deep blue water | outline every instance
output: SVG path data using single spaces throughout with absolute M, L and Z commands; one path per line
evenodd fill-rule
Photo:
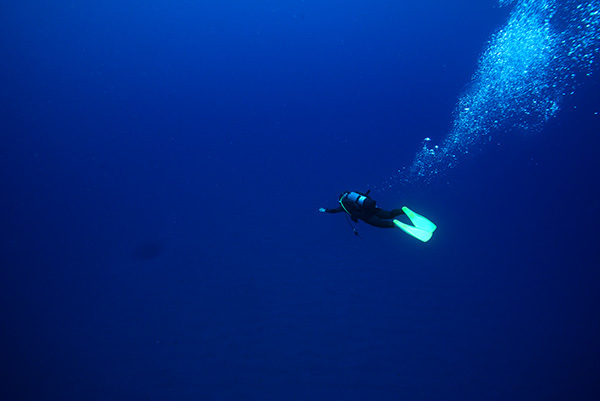
M 488 144 L 478 144 L 452 168 L 427 180 L 388 179 L 410 167 L 426 136 L 440 142 L 455 124 L 457 101 L 467 92 L 491 37 L 506 23 L 517 4 L 501 6 L 494 0 L 396 2 L 388 1 L 128 1 L 48 2 L 26 0 L 0 6 L 1 78 L 0 207 L 1 393 L 9 400 L 600 400 L 600 294 L 599 201 L 600 70 L 592 66 L 586 75 L 567 63 L 564 68 L 579 74 L 556 114 L 531 131 L 511 121 L 499 121 Z M 354 236 L 343 215 L 318 214 L 318 207 L 336 207 L 340 191 L 370 189 L 381 207 L 390 209 L 407 204 L 439 225 L 431 242 L 421 243 L 401 232 L 357 224 L 362 240 Z

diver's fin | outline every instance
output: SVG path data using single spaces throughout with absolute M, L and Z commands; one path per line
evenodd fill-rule
M 424 242 L 429 241 L 437 227 L 435 224 L 428 219 L 412 211 L 407 207 L 405 206 L 401 208 L 411 221 L 414 226 L 409 225 L 394 219 L 393 222 L 397 227 L 401 229 L 408 234 Z
M 415 227 L 428 232 L 432 233 L 436 230 L 437 226 L 432 222 L 428 219 L 416 213 L 405 206 L 401 208 L 411 221 Z
M 418 239 L 423 242 L 427 242 L 432 236 L 433 231 L 427 231 L 423 229 L 412 226 L 399 221 L 399 220 L 394 219 L 393 222 L 397 227 L 401 229 L 408 234 Z

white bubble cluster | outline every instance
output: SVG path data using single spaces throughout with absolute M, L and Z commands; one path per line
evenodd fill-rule
M 600 0 L 575 1 L 565 0 L 501 0 L 501 5 L 516 3 L 505 26 L 493 36 L 478 63 L 478 67 L 467 90 L 460 97 L 456 108 L 453 128 L 439 146 L 433 146 L 430 140 L 425 140 L 409 171 L 405 181 L 428 180 L 456 165 L 460 158 L 471 150 L 480 148 L 482 142 L 490 140 L 492 135 L 496 136 L 515 130 L 538 130 L 551 118 L 557 114 L 562 99 L 573 92 L 576 86 L 581 83 L 579 75 L 590 75 L 595 70 L 600 43 Z

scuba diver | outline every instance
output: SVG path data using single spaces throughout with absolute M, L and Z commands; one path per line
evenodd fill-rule
M 320 208 L 319 212 L 335 213 L 346 212 L 350 217 L 353 222 L 358 223 L 359 219 L 373 226 L 384 228 L 396 228 L 396 224 L 389 220 L 405 213 L 402 209 L 395 209 L 391 211 L 387 211 L 376 206 L 376 201 L 369 196 L 370 190 L 365 193 L 345 191 L 340 195 L 339 200 L 340 206 L 336 208 Z
M 359 219 L 373 226 L 384 228 L 399 228 L 408 234 L 424 242 L 428 242 L 436 228 L 436 225 L 426 218 L 414 212 L 405 206 L 400 209 L 396 209 L 389 211 L 383 209 L 376 206 L 376 201 L 369 196 L 370 190 L 364 193 L 353 191 L 346 191 L 341 194 L 338 200 L 340 206 L 336 208 L 320 208 L 319 211 L 325 213 L 335 213 L 346 212 L 347 214 L 354 223 L 358 223 Z M 407 215 L 413 225 L 405 224 L 395 218 L 403 214 Z M 354 226 L 349 222 L 355 234 L 360 237 Z

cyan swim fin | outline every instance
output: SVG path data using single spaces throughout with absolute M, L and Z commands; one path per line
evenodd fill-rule
M 397 220 L 393 220 L 394 224 L 408 234 L 426 243 L 432 236 L 432 232 L 426 231 L 407 224 L 401 222 Z
M 393 221 L 396 226 L 404 231 L 408 234 L 424 242 L 426 242 L 431 238 L 434 231 L 436 230 L 437 226 L 432 222 L 428 219 L 414 212 L 407 207 L 402 207 L 402 209 L 411 221 L 414 226 L 403 223 L 398 220 L 394 219 Z

